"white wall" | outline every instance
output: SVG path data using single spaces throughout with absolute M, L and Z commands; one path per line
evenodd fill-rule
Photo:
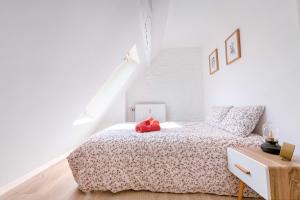
M 297 153 L 300 153 L 299 117 L 300 109 L 300 92 L 299 88 L 300 84 L 300 31 L 298 25 L 297 6 L 295 0 L 281 1 L 262 1 L 258 0 L 248 1 L 237 1 L 231 0 L 226 2 L 221 9 L 216 10 L 215 14 L 217 15 L 219 24 L 222 24 L 209 40 L 204 44 L 202 61 L 203 68 L 205 107 L 206 112 L 211 105 L 222 105 L 226 104 L 239 105 L 246 105 L 261 104 L 266 106 L 266 120 L 273 122 L 280 130 L 280 141 L 286 141 L 297 145 Z M 225 64 L 224 40 L 238 27 L 241 29 L 242 58 L 229 66 Z M 214 48 L 218 48 L 221 68 L 216 74 L 210 76 L 208 72 L 208 56 Z
M 165 49 L 161 51 L 153 62 L 139 78 L 131 87 L 127 93 L 127 121 L 134 121 L 134 113 L 130 109 L 137 103 L 166 103 L 167 107 L 167 120 L 174 121 L 195 121 L 203 119 L 202 104 L 202 75 L 200 63 L 201 61 L 201 52 L 199 48 L 184 48 L 180 49 Z
M 121 123 L 126 121 L 126 99 L 125 92 L 122 92 L 114 99 L 110 107 L 106 113 L 104 117 L 102 117 L 101 122 L 95 127 L 94 131 L 96 131 L 101 130 L 110 126 L 114 124 Z
M 124 0 L 82 1 L 56 0 L 35 1 L 1 0 L 0 5 L 0 92 L 0 125 L 0 187 L 56 157 L 65 153 L 80 143 L 85 138 L 92 133 L 95 127 L 102 127 L 116 121 L 97 122 L 75 128 L 72 123 L 84 109 L 116 67 L 120 64 L 123 58 L 133 45 L 137 44 L 138 49 L 142 49 L 142 37 L 140 33 L 140 28 L 138 4 L 136 0 L 122 1 Z M 115 113 L 113 119 L 123 120 L 124 113 Z M 117 106 L 122 106 L 122 100 Z
M 300 0 L 297 0 L 298 7 L 298 11 L 299 23 L 299 29 L 300 27 Z

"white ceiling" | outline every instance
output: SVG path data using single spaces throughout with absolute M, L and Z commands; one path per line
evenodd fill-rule
M 151 53 L 152 55 L 152 59 L 156 56 L 162 47 L 162 43 L 163 41 L 165 28 L 168 15 L 169 4 L 169 0 L 152 0 L 152 20 L 151 35 L 152 39 L 151 41 L 152 45 L 152 49 Z
M 241 10 L 237 9 L 236 5 L 239 4 L 240 6 L 239 0 L 170 0 L 169 4 L 168 15 L 163 39 L 162 43 L 163 48 L 189 47 L 200 46 L 210 37 L 212 37 L 218 30 L 222 30 L 223 26 L 226 26 L 226 21 L 231 20 L 237 18 Z M 230 12 L 230 19 L 224 19 L 224 12 Z
M 220 32 L 224 33 L 224 39 L 234 30 L 242 24 L 245 26 L 250 26 L 257 23 L 255 20 L 245 20 L 245 19 L 254 15 L 261 15 L 261 20 L 265 20 L 264 16 L 272 14 L 271 5 L 276 6 L 280 6 L 281 0 L 250 0 L 246 1 L 236 0 L 152 0 L 152 14 L 153 18 L 152 23 L 152 60 L 161 49 L 166 48 L 195 47 L 201 47 L 205 46 L 206 41 L 220 39 Z M 270 7 L 270 10 L 265 11 L 265 8 Z M 298 1 L 300 6 L 300 0 L 289 0 L 292 1 Z M 265 27 L 257 27 L 262 29 Z
M 197 46 L 201 45 L 204 36 L 206 36 L 206 33 L 204 24 L 205 22 L 202 16 L 204 15 L 203 11 L 205 11 L 204 6 L 205 8 L 205 1 L 190 0 L 186 1 L 178 0 L 171 0 L 169 5 L 168 16 L 165 30 L 165 34 L 163 40 L 163 48 L 169 48 L 187 46 Z

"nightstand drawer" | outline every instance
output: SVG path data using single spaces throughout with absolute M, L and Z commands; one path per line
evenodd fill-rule
M 253 189 L 263 197 L 267 199 L 271 199 L 270 197 L 270 193 L 268 179 L 269 181 L 269 173 L 268 168 L 264 165 L 232 148 L 228 148 L 227 150 L 228 162 L 228 167 L 231 172 L 246 184 L 249 186 Z

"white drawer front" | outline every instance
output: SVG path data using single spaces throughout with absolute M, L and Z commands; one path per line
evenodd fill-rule
M 227 148 L 228 163 L 228 167 L 231 172 L 246 184 L 249 186 L 266 199 L 272 199 L 270 198 L 269 181 L 269 175 L 268 168 L 262 164 L 243 154 L 231 148 Z

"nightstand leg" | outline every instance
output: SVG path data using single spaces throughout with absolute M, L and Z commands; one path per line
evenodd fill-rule
M 238 200 L 243 200 L 243 193 L 245 186 L 244 182 L 242 181 L 240 181 L 239 190 L 238 196 Z

